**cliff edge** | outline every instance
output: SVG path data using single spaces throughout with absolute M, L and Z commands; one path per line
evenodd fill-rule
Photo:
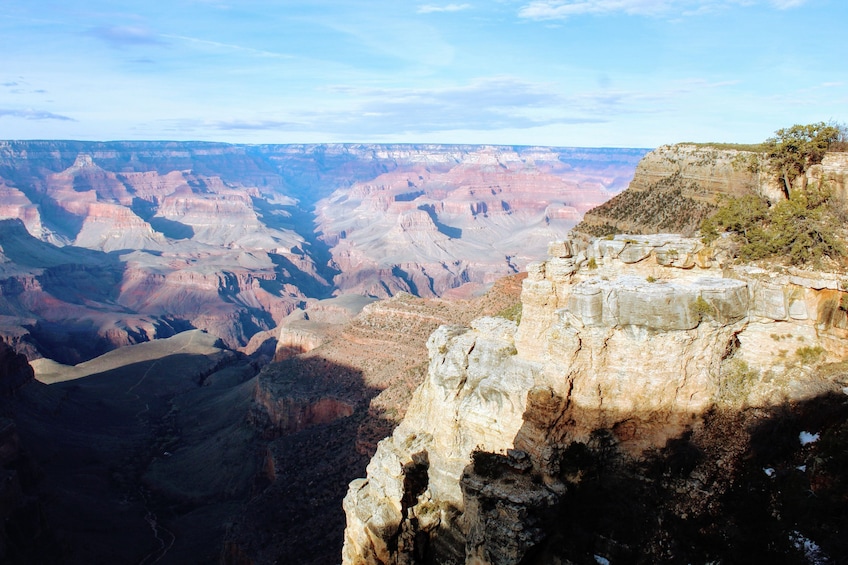
M 430 363 L 426 380 L 415 393 L 406 416 L 391 437 L 381 441 L 365 478 L 352 482 L 344 503 L 347 519 L 343 563 L 355 564 L 440 562 L 451 563 L 523 563 L 538 551 L 552 551 L 549 542 L 566 502 L 582 480 L 569 461 L 578 445 L 592 454 L 612 450 L 628 461 L 642 461 L 678 438 L 701 434 L 714 439 L 706 422 L 717 413 L 735 414 L 806 402 L 832 392 L 840 396 L 848 378 L 843 362 L 848 341 L 848 313 L 839 308 L 848 294 L 837 275 L 788 269 L 782 272 L 729 264 L 721 253 L 697 240 L 667 234 L 556 242 L 550 246 L 548 261 L 530 264 L 522 293 L 523 312 L 519 326 L 498 318 L 480 318 L 468 328 L 443 326 L 428 339 Z M 742 455 L 725 453 L 728 474 Z M 626 555 L 626 549 L 595 550 L 602 556 Z M 707 492 L 719 488 L 702 484 Z

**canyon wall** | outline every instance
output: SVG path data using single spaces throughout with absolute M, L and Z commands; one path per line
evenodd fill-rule
M 169 335 L 188 328 L 203 329 L 221 338 L 226 346 L 254 352 L 253 336 L 274 330 L 286 315 L 314 301 L 345 292 L 385 298 L 401 292 L 433 297 L 463 286 L 479 288 L 520 269 L 552 239 L 564 235 L 587 211 L 624 188 L 644 150 L 428 145 L 273 145 L 245 146 L 210 143 L 144 142 L 0 141 L 0 217 L 3 233 L 0 267 L 0 335 L 29 357 L 48 356 L 73 364 L 117 347 Z
M 669 439 L 697 426 L 698 419 L 716 406 L 731 409 L 802 401 L 832 390 L 839 392 L 844 383 L 820 379 L 811 369 L 812 362 L 842 361 L 848 344 L 848 314 L 838 306 L 847 294 L 838 275 L 805 271 L 774 272 L 752 267 L 732 267 L 698 240 L 659 235 L 552 243 L 550 260 L 529 265 L 522 295 L 523 311 L 520 325 L 493 318 L 476 320 L 470 328 L 442 327 L 428 341 L 430 364 L 426 381 L 415 393 L 406 417 L 390 437 L 382 441 L 368 468 L 368 477 L 352 482 L 345 503 L 348 520 L 343 557 L 345 563 L 412 563 L 425 554 L 450 563 L 519 563 L 544 536 L 533 525 L 534 515 L 554 507 L 566 488 L 560 476 L 561 453 L 574 442 L 590 443 L 596 430 L 610 430 L 617 448 L 634 456 L 664 446 Z M 473 462 L 487 454 L 504 454 L 510 466 L 534 472 L 519 476 L 521 484 L 503 485 L 475 474 Z M 486 513 L 493 504 L 502 509 L 497 519 Z
M 634 177 L 627 190 L 586 213 L 576 230 L 589 235 L 600 236 L 616 233 L 676 233 L 691 235 L 697 231 L 702 220 L 713 212 L 720 198 L 756 193 L 773 203 L 786 198 L 774 172 L 769 171 L 766 159 L 762 154 L 750 151 L 717 148 L 704 145 L 678 144 L 659 147 L 646 155 L 637 166 Z M 824 156 L 822 163 L 810 166 L 806 172 L 795 180 L 796 188 L 823 181 L 843 202 L 848 195 L 846 188 L 846 176 L 848 169 L 848 153 L 830 152 Z

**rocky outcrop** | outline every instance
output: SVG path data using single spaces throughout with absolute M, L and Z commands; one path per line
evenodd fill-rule
M 677 144 L 663 146 L 647 154 L 640 162 L 629 188 L 637 192 L 648 192 L 658 181 L 676 175 L 688 189 L 684 195 L 694 198 L 701 198 L 713 201 L 721 194 L 736 196 L 748 193 L 758 188 L 761 182 L 760 177 L 748 167 L 749 161 L 757 154 L 750 151 L 742 151 L 734 149 L 721 149 L 703 145 Z
M 430 365 L 425 383 L 416 391 L 405 419 L 390 437 L 381 442 L 364 478 L 353 482 L 344 503 L 348 520 L 343 557 L 344 563 L 417 563 L 426 558 L 449 563 L 522 563 L 547 534 L 542 525 L 569 487 L 562 480 L 562 453 L 569 445 L 592 445 L 598 430 L 607 431 L 610 444 L 636 457 L 693 428 L 710 410 L 769 406 L 806 400 L 842 386 L 813 375 L 811 363 L 844 359 L 848 314 L 837 306 L 848 296 L 835 275 L 805 271 L 772 272 L 751 268 L 730 268 L 722 254 L 694 239 L 662 235 L 557 242 L 550 246 L 550 260 L 529 265 L 522 295 L 523 311 L 518 328 L 503 320 L 481 319 L 470 328 L 442 327 L 429 339 Z
M 442 324 L 465 324 L 483 315 L 492 315 L 517 305 L 523 276 L 516 275 L 499 280 L 489 291 L 463 300 L 424 299 L 401 293 L 388 300 L 376 301 L 351 294 L 309 303 L 305 310 L 292 313 L 281 325 L 320 333 L 324 342 L 316 348 L 265 368 L 257 382 L 254 398 L 264 397 L 280 407 L 316 405 L 326 398 L 355 407 L 353 413 L 322 424 L 311 424 L 294 433 L 283 433 L 269 424 L 274 416 L 268 411 L 268 402 L 254 402 L 252 412 L 261 433 L 273 437 L 268 447 L 264 480 L 269 482 L 234 521 L 226 542 L 255 563 L 275 562 L 338 562 L 344 530 L 344 516 L 340 503 L 352 479 L 362 475 L 378 441 L 386 437 L 404 416 L 413 390 L 423 381 L 426 371 L 427 337 Z
M 720 195 L 737 196 L 759 190 L 767 178 L 752 171 L 751 164 L 756 163 L 757 154 L 752 152 L 718 149 L 706 146 L 681 144 L 661 147 L 647 154 L 640 162 L 628 190 L 585 214 L 583 221 L 575 229 L 596 236 L 612 233 L 693 233 L 700 227 L 700 222 L 712 212 Z
M 713 212 L 720 197 L 736 197 L 748 194 L 758 194 L 773 202 L 784 199 L 785 195 L 775 176 L 770 170 L 764 154 L 752 151 L 719 148 L 706 145 L 679 144 L 659 147 L 649 153 L 640 161 L 628 189 L 598 207 L 586 212 L 576 230 L 596 237 L 614 233 L 646 234 L 653 233 L 681 233 L 691 235 L 699 229 L 701 221 Z M 846 176 L 848 172 L 848 153 L 829 152 L 825 155 L 821 164 L 813 165 L 794 182 L 799 186 L 823 182 L 840 197 L 846 197 Z
M 34 373 L 25 356 L 15 352 L 13 348 L 0 341 L 0 396 L 10 396 L 27 384 L 34 380 Z
M 250 421 L 256 427 L 262 430 L 264 437 L 271 438 L 298 432 L 308 427 L 330 423 L 337 419 L 351 416 L 354 411 L 354 405 L 342 398 L 336 398 L 329 396 L 313 395 L 289 394 L 280 390 L 258 385 L 254 397 L 254 404 L 251 411 Z

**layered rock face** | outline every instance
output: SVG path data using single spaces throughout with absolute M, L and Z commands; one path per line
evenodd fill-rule
M 782 200 L 785 196 L 775 174 L 769 170 L 766 156 L 755 152 L 687 144 L 661 146 L 646 155 L 637 166 L 634 177 L 627 190 L 587 213 L 575 229 L 588 235 L 599 236 L 616 233 L 680 233 L 690 235 L 699 229 L 701 221 L 713 212 L 721 196 L 735 197 L 753 193 L 761 195 L 771 202 Z M 848 172 L 848 153 L 830 152 L 824 156 L 822 163 L 810 166 L 804 174 L 795 179 L 796 187 L 823 183 L 842 199 L 846 198 L 846 176 Z
M 766 177 L 751 171 L 750 164 L 757 159 L 757 153 L 720 149 L 684 144 L 661 147 L 649 153 L 639 164 L 634 178 L 627 191 L 589 212 L 577 227 L 580 232 L 598 236 L 614 233 L 653 233 L 662 232 L 691 234 L 699 228 L 700 222 L 714 210 L 719 195 L 738 196 L 759 189 Z M 780 193 L 775 185 L 774 192 Z
M 813 375 L 803 358 L 811 352 L 821 360 L 842 361 L 846 350 L 848 315 L 838 307 L 846 293 L 834 274 L 792 271 L 782 273 L 750 268 L 724 268 L 725 257 L 694 239 L 660 235 L 565 241 L 551 244 L 549 261 L 530 264 L 522 292 L 523 313 L 518 328 L 503 320 L 481 319 L 466 328 L 442 327 L 429 340 L 430 363 L 427 380 L 415 393 L 406 417 L 391 437 L 381 442 L 364 478 L 353 482 L 345 499 L 346 523 L 344 563 L 416 563 L 428 558 L 447 563 L 521 563 L 546 535 L 541 525 L 568 489 L 562 478 L 562 452 L 573 443 L 592 444 L 599 429 L 608 431 L 611 443 L 634 458 L 697 426 L 702 415 L 716 407 L 771 406 L 788 401 L 800 401 L 840 387 Z M 505 480 L 494 480 L 502 474 L 497 468 L 512 469 Z
M 551 238 L 560 237 L 588 210 L 624 188 L 644 151 L 463 146 L 321 145 L 245 146 L 208 143 L 135 142 L 96 143 L 91 142 L 0 142 L 0 219 L 24 222 L 14 237 L 4 237 L 0 326 L 5 339 L 32 357 L 47 355 L 72 364 L 113 348 L 168 335 L 185 328 L 201 328 L 221 338 L 228 347 L 256 352 L 252 337 L 272 330 L 290 313 L 312 301 L 343 292 L 383 298 L 401 292 L 432 297 L 464 285 L 483 285 L 517 270 Z M 70 271 L 77 280 L 69 289 L 62 274 Z M 52 339 L 56 333 L 66 333 L 70 339 Z
M 527 262 L 543 253 L 547 242 L 565 234 L 585 213 L 625 187 L 629 177 L 627 162 L 600 162 L 601 154 L 584 149 L 571 155 L 559 150 L 536 148 L 508 148 L 482 147 L 465 150 L 428 147 L 411 154 L 394 170 L 337 191 L 318 203 L 318 225 L 340 271 L 334 280 L 339 289 L 386 297 L 400 291 L 433 297 L 468 282 L 489 283 L 501 275 L 523 269 Z

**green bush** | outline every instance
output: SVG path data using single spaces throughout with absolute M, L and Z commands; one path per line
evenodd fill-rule
M 768 166 L 782 183 L 787 199 L 791 197 L 793 183 L 796 178 L 804 174 L 808 167 L 821 162 L 825 154 L 832 144 L 842 141 L 844 136 L 844 129 L 840 126 L 819 122 L 819 123 L 803 125 L 797 124 L 789 128 L 784 128 L 776 131 L 774 136 L 766 140 L 764 144 L 768 159 Z
M 778 256 L 786 258 L 790 264 L 817 264 L 825 257 L 838 260 L 846 255 L 846 248 L 839 235 L 842 227 L 839 218 L 838 206 L 827 187 L 811 186 L 804 190 L 794 191 L 789 199 L 779 202 L 770 208 L 763 198 L 753 195 L 727 199 L 722 202 L 718 210 L 701 224 L 702 239 L 706 244 L 714 241 L 721 232 L 731 232 L 740 242 L 739 257 L 744 260 L 755 260 Z
M 837 259 L 846 256 L 846 248 L 839 235 L 845 222 L 844 213 L 829 187 L 822 184 L 795 189 L 794 180 L 804 174 L 811 165 L 821 162 L 827 150 L 845 141 L 846 132 L 844 126 L 820 122 L 815 124 L 797 125 L 779 130 L 761 146 L 767 163 L 755 165 L 761 170 L 772 173 L 782 186 L 787 199 L 770 207 L 766 200 L 756 195 L 749 195 L 721 200 L 719 209 L 701 223 L 701 234 L 705 243 L 713 242 L 723 232 L 731 232 L 740 241 L 739 257 L 744 260 L 754 260 L 783 255 L 791 264 L 817 264 L 824 258 Z

